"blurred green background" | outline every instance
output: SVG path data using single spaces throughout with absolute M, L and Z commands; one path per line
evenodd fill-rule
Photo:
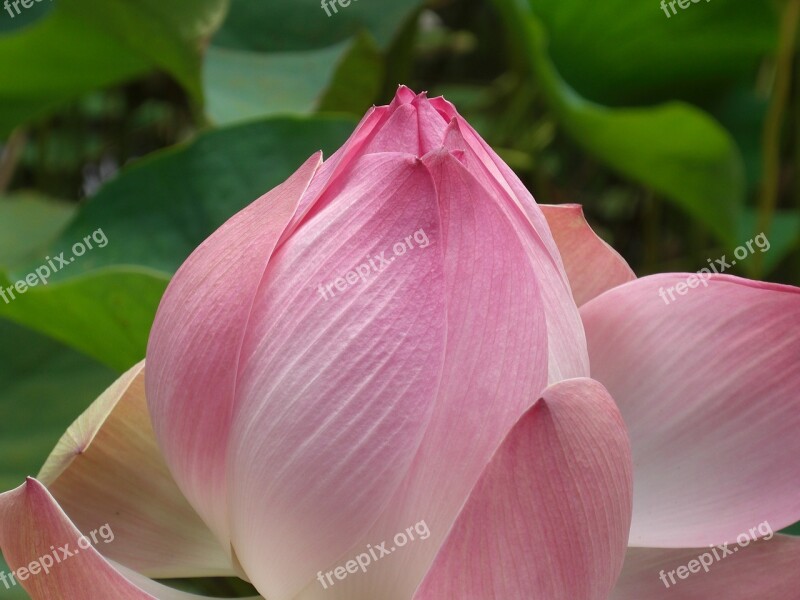
M 771 242 L 769 252 L 754 252 L 730 271 L 741 276 L 797 285 L 800 281 L 800 70 L 798 34 L 800 0 L 716 0 L 694 4 L 667 16 L 657 0 L 433 0 L 356 0 L 329 17 L 318 0 L 55 0 L 16 12 L 0 11 L 0 287 L 6 287 L 100 228 L 108 238 L 107 246 L 93 250 L 12 302 L 0 301 L 0 490 L 18 486 L 25 475 L 34 474 L 69 423 L 123 370 L 142 358 L 156 306 L 170 277 L 191 251 L 229 216 L 284 179 L 317 148 L 329 155 L 344 141 L 365 109 L 390 100 L 398 83 L 448 97 L 524 180 L 540 203 L 581 203 L 594 229 L 625 256 L 639 276 L 661 271 L 696 271 L 763 232 Z M 193 583 L 193 588 L 233 594 L 229 581 Z M 20 588 L 0 596 L 24 599 Z

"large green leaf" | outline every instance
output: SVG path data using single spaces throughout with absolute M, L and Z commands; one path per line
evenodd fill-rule
M 329 18 L 317 0 L 275 0 L 268 2 L 253 0 L 234 0 L 227 20 L 215 37 L 204 66 L 204 82 L 210 120 L 222 124 L 277 114 L 306 114 L 316 110 L 361 113 L 375 101 L 383 86 L 385 52 L 389 43 L 412 14 L 419 8 L 420 0 L 403 0 L 390 3 L 355 1 Z
M 159 302 L 169 280 L 168 274 L 132 267 L 117 267 L 97 271 L 77 277 L 28 288 L 21 295 L 18 290 L 8 291 L 12 281 L 0 272 L 0 286 L 6 288 L 4 300 L 0 300 L 0 316 L 57 339 L 118 370 L 124 370 L 144 358 L 149 331 Z
M 130 79 L 157 67 L 169 72 L 186 87 L 199 104 L 202 100 L 200 61 L 201 44 L 221 21 L 227 6 L 227 0 L 172 0 L 168 2 L 149 0 L 59 0 L 55 7 L 31 25 L 0 34 L 0 137 L 4 136 L 15 126 L 40 115 L 88 91 Z
M 59 0 L 65 10 L 83 18 L 95 28 L 108 31 L 130 51 L 144 57 L 151 63 L 174 75 L 198 102 L 202 102 L 201 65 L 201 51 L 211 36 L 222 23 L 228 9 L 229 0 L 123 0 Z
M 40 255 L 44 248 L 48 244 L 65 228 L 75 211 L 75 205 L 46 198 L 33 194 L 18 194 L 12 197 L 0 197 L 0 267 L 8 268 L 26 260 L 32 259 L 34 255 Z
M 530 67 L 561 124 L 581 146 L 624 176 L 648 186 L 671 200 L 727 243 L 735 243 L 746 189 L 742 158 L 730 134 L 708 115 L 699 109 L 683 102 L 672 102 L 654 107 L 615 109 L 599 105 L 583 98 L 563 80 L 550 59 L 545 31 L 535 14 L 525 4 L 526 0 L 496 0 Z
M 409 15 L 422 4 L 421 0 L 354 0 L 346 7 L 337 7 L 338 12 L 329 17 L 318 0 L 232 0 L 229 14 L 224 24 L 215 37 L 214 44 L 223 47 L 262 52 L 290 52 L 325 48 L 353 37 L 362 30 L 368 30 L 382 48 L 386 48 Z
M 377 50 L 368 38 L 360 37 L 353 41 L 340 43 L 324 49 L 299 52 L 260 53 L 212 46 L 208 51 L 204 67 L 207 109 L 210 119 L 217 124 L 226 124 L 274 114 L 309 113 L 321 108 L 324 101 L 328 109 L 362 112 L 376 96 L 380 88 L 383 64 Z
M 656 0 L 633 2 L 629 0 L 606 0 L 589 4 L 584 0 L 518 0 L 527 5 L 543 24 L 551 40 L 550 53 L 560 73 L 584 96 L 607 103 L 629 103 L 644 100 L 662 100 L 696 95 L 709 90 L 719 91 L 720 85 L 751 73 L 760 58 L 776 47 L 778 18 L 773 3 L 765 1 L 739 0 L 692 2 L 680 0 L 689 7 L 683 10 L 673 1 L 677 14 L 673 15 L 667 0 L 668 17 Z

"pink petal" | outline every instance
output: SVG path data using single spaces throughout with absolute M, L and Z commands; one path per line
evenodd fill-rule
M 234 571 L 227 553 L 184 498 L 171 476 L 155 441 L 144 395 L 144 363 L 140 363 L 121 376 L 66 432 L 42 469 L 39 478 L 77 527 L 87 530 L 100 522 L 109 524 L 115 533 L 115 543 L 104 549 L 106 556 L 152 577 L 170 578 L 232 575 Z
M 548 388 L 541 399 L 517 423 L 491 461 L 458 518 L 427 577 L 415 595 L 414 600 L 440 600 L 448 597 L 460 600 L 528 600 L 535 597 L 550 600 L 606 600 L 621 569 L 627 543 L 632 501 L 632 470 L 630 448 L 624 424 L 612 398 L 601 385 L 591 379 L 573 379 Z
M 800 538 L 778 535 L 773 538 L 747 542 L 747 546 L 729 545 L 727 549 L 711 548 L 675 549 L 631 548 L 628 552 L 622 574 L 610 600 L 703 600 L 715 598 L 730 600 L 795 600 L 800 597 Z
M 424 139 L 428 139 L 427 128 L 417 118 L 417 112 L 412 105 L 418 97 L 415 93 L 405 86 L 400 85 L 390 106 L 373 107 L 369 110 L 345 144 L 324 162 L 316 174 L 307 192 L 301 200 L 295 216 L 284 234 L 284 240 L 298 226 L 312 208 L 319 208 L 325 204 L 320 200 L 326 189 L 334 185 L 339 178 L 345 177 L 354 160 L 367 153 L 395 151 L 421 155 L 425 153 L 419 150 L 421 133 Z
M 462 150 L 461 160 L 472 175 L 497 197 L 509 220 L 516 228 L 521 239 L 525 241 L 530 255 L 537 264 L 548 329 L 549 365 L 549 382 L 553 383 L 565 379 L 589 375 L 588 357 L 582 324 L 559 253 L 544 216 L 528 190 L 505 163 L 497 156 L 463 118 L 457 116 L 452 119 L 445 137 L 445 144 L 449 151 Z
M 511 427 L 546 388 L 547 368 L 546 329 L 536 266 L 496 197 L 478 183 L 457 159 L 443 151 L 423 158 L 433 176 L 439 196 L 445 256 L 447 324 L 447 350 L 435 409 L 410 472 L 376 525 L 345 552 L 319 569 L 326 571 L 365 551 L 366 545 L 392 539 L 397 533 L 424 519 L 432 531 L 429 539 L 372 565 L 367 573 L 354 574 L 324 592 L 325 597 L 338 600 L 409 599 L 431 565 L 434 557 L 483 470 Z M 313 578 L 301 598 L 318 598 L 323 587 Z
M 437 200 L 431 176 L 416 156 L 379 152 L 358 159 L 327 205 L 309 218 L 275 255 L 256 299 L 242 351 L 229 468 L 231 524 L 237 557 L 259 591 L 272 600 L 291 598 L 321 569 L 333 562 L 365 534 L 394 495 L 411 462 L 429 422 L 442 369 L 446 334 L 442 236 Z M 358 270 L 366 277 L 345 280 L 346 274 Z M 375 258 L 383 253 L 388 265 Z M 339 289 L 331 283 L 342 277 Z
M 284 230 L 294 215 L 301 197 L 319 166 L 322 157 L 318 154 L 310 158 L 293 176 L 230 219 L 194 252 L 175 275 L 163 298 L 154 323 L 148 347 L 147 396 L 157 438 L 177 482 L 189 500 L 227 549 L 229 545 L 226 488 L 226 466 L 229 429 L 233 414 L 233 397 L 240 349 L 254 298 L 267 264 Z
M 613 289 L 587 303 L 581 310 L 587 332 L 593 377 L 604 384 L 616 400 L 631 432 L 635 470 L 634 512 L 631 545 L 659 547 L 693 547 L 730 541 L 754 524 L 767 520 L 777 530 L 800 519 L 800 437 L 797 433 L 800 428 L 800 330 L 796 327 L 800 306 L 800 289 L 714 274 L 706 283 L 691 278 L 694 288 L 686 286 L 687 274 L 666 274 L 637 280 Z M 659 292 L 669 299 L 669 287 L 675 299 L 666 305 Z M 685 294 L 676 293 L 679 283 Z
M 396 109 L 380 126 L 376 128 L 376 132 L 369 143 L 364 148 L 363 153 L 392 152 L 400 152 L 414 155 L 418 154 L 420 145 L 418 121 L 416 108 L 410 104 L 403 104 Z
M 98 520 L 93 528 L 84 530 L 85 536 L 75 527 L 44 486 L 33 478 L 19 488 L 0 495 L 0 543 L 4 556 L 20 583 L 34 600 L 142 600 L 188 600 L 201 597 L 171 589 L 137 575 L 135 584 L 98 552 L 96 546 L 103 548 L 109 539 L 113 545 L 113 530 L 101 529 L 106 524 Z M 5 574 L 10 586 L 12 580 Z
M 636 276 L 624 259 L 592 230 L 584 217 L 582 206 L 575 204 L 563 205 L 540 205 L 549 225 L 563 261 L 570 283 L 575 301 L 579 307 L 609 289 L 635 279 Z

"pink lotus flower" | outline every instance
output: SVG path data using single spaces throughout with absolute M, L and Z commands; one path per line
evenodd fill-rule
M 12 568 L 23 567 L 106 522 L 116 533 L 112 545 L 87 548 L 50 570 L 22 581 L 34 598 L 192 598 L 147 579 L 239 574 L 270 600 L 463 600 L 704 598 L 709 597 L 787 599 L 800 584 L 800 572 L 785 565 L 800 556 L 800 542 L 778 535 L 666 588 L 658 574 L 693 559 L 710 544 L 724 544 L 763 521 L 778 529 L 800 519 L 798 373 L 800 290 L 717 275 L 672 306 L 664 306 L 657 289 L 686 277 L 676 274 L 637 279 L 619 256 L 592 233 L 576 206 L 538 207 L 518 179 L 444 99 L 427 99 L 401 87 L 392 105 L 371 110 L 345 146 L 324 163 L 316 154 L 287 181 L 229 220 L 186 261 L 165 293 L 150 339 L 146 383 L 143 363 L 125 374 L 71 427 L 37 478 L 0 497 L 0 544 Z

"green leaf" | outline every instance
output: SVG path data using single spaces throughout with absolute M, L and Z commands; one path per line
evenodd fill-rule
M 202 103 L 200 52 L 202 43 L 220 23 L 227 7 L 227 0 L 173 0 L 169 2 L 149 0 L 60 0 L 52 10 L 29 26 L 0 35 L 0 137 L 7 135 L 15 126 L 42 115 L 85 92 L 121 82 L 141 75 L 154 68 L 165 69 L 185 86 L 198 104 Z
M 0 453 L 3 457 L 0 473 L 0 491 L 16 488 L 23 483 L 26 476 L 35 476 L 60 438 L 69 426 L 99 395 L 118 376 L 113 371 L 51 340 L 7 322 L 0 321 L 0 364 Z
M 94 27 L 81 18 L 61 9 L 59 4 L 51 13 L 31 26 L 0 37 L 0 137 L 4 137 L 16 126 L 39 116 L 87 91 L 127 80 L 145 73 L 151 67 L 145 59 L 134 54 L 106 31 Z
M 772 3 L 747 0 L 718 0 L 688 3 L 686 10 L 674 1 L 675 15 L 669 7 L 670 0 L 665 1 L 669 17 L 659 5 L 659 0 L 632 3 L 628 0 L 606 0 L 588 5 L 584 0 L 518 0 L 537 16 L 551 39 L 550 53 L 560 73 L 581 94 L 596 101 L 613 104 L 664 100 L 689 96 L 696 97 L 706 91 L 718 93 L 721 87 L 744 76 L 750 76 L 761 57 L 774 50 L 777 42 L 778 15 Z
M 418 9 L 420 0 L 401 0 L 388 5 L 362 0 L 356 0 L 329 18 L 318 0 L 274 0 L 267 2 L 252 0 L 234 0 L 228 18 L 214 39 L 204 67 L 204 81 L 210 120 L 223 124 L 278 114 L 307 114 L 316 110 L 361 114 L 376 100 L 382 88 L 385 70 L 383 53 L 408 17 Z
M 34 194 L 19 194 L 12 197 L 0 197 L 0 267 L 11 267 L 26 260 L 31 260 L 33 256 L 41 254 L 46 246 L 64 229 L 74 214 L 76 206 L 68 203 L 55 200 Z
M 228 17 L 214 39 L 214 45 L 229 48 L 262 52 L 287 52 L 326 48 L 349 39 L 363 30 L 367 30 L 383 50 L 387 47 L 407 17 L 422 4 L 421 0 L 394 0 L 390 2 L 371 0 L 354 0 L 346 7 L 337 6 L 337 12 L 328 17 L 319 0 L 232 0 Z
M 32 287 L 21 293 L 17 290 L 7 291 L 12 283 L 6 275 L 0 273 L 0 287 L 5 288 L 5 295 L 0 302 L 0 317 L 12 321 L 49 336 L 83 352 L 114 369 L 122 371 L 144 358 L 149 331 L 159 302 L 169 280 L 169 275 L 143 269 L 118 267 L 102 270 L 63 281 Z
M 214 47 L 208 50 L 204 71 L 208 115 L 215 124 L 226 124 L 276 114 L 311 113 L 319 106 L 326 91 L 349 56 L 358 61 L 364 61 L 375 54 L 368 54 L 360 44 L 341 43 L 325 49 L 301 52 L 262 53 Z M 380 84 L 379 70 L 361 70 L 360 75 L 367 80 L 366 90 L 367 98 L 373 98 Z M 348 89 L 343 104 L 357 94 L 354 89 Z M 352 71 L 345 71 L 349 75 L 356 76 Z
M 319 103 L 318 111 L 344 112 L 360 115 L 365 113 L 370 108 L 373 100 L 380 94 L 385 68 L 384 61 L 373 39 L 367 34 L 357 36 L 339 62 L 329 85 Z
M 134 0 L 60 0 L 65 10 L 82 17 L 95 28 L 108 31 L 129 50 L 176 77 L 199 104 L 202 104 L 201 64 L 201 49 L 223 21 L 228 10 L 229 0 Z
M 517 40 L 549 103 L 563 127 L 583 148 L 623 175 L 662 194 L 704 225 L 726 243 L 734 242 L 745 194 L 744 168 L 740 154 L 731 136 L 706 113 L 686 103 L 674 102 L 647 108 L 614 109 L 590 102 L 582 97 L 563 80 L 548 56 L 545 31 L 535 15 L 515 0 L 496 0 Z

